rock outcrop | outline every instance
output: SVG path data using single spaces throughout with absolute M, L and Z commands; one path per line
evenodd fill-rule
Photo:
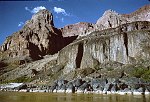
M 94 68 L 98 66 L 103 63 L 108 63 L 106 62 L 112 61 L 121 63 L 126 64 L 134 63 L 140 59 L 148 60 L 150 57 L 150 48 L 149 44 L 150 44 L 149 40 L 150 36 L 149 29 L 150 31 L 150 22 L 141 22 L 137 21 L 139 22 L 135 22 L 122 25 L 117 27 L 117 28 L 94 32 L 87 36 L 76 40 L 68 46 L 61 50 L 59 54 L 58 63 L 60 64 L 64 64 L 65 66 L 64 73 L 67 73 L 78 68 Z
M 108 10 L 104 12 L 103 16 L 98 19 L 95 26 L 97 30 L 98 29 L 101 29 L 99 30 L 110 28 L 114 28 L 120 25 L 133 22 L 138 21 L 150 21 L 150 6 L 148 5 L 142 7 L 141 8 L 134 12 L 130 14 L 120 14 L 112 10 Z
M 103 26 L 103 28 L 101 29 L 113 28 L 125 23 L 127 23 L 127 21 L 125 17 L 122 17 L 122 15 L 117 13 L 118 12 L 116 12 L 112 10 L 108 10 L 106 11 L 105 11 L 102 17 L 98 19 L 97 23 L 96 24 L 96 28 L 99 29 L 99 26 Z
M 43 57 L 45 55 L 50 54 L 54 54 L 58 52 L 58 51 L 69 43 L 73 41 L 76 37 L 73 37 L 65 38 L 62 36 L 62 32 L 58 29 L 54 27 L 53 18 L 52 14 L 47 10 L 41 10 L 36 14 L 32 16 L 31 20 L 28 20 L 24 26 L 21 30 L 15 33 L 11 36 L 7 37 L 6 41 L 3 43 L 0 49 L 1 53 L 2 53 L 0 57 L 2 58 L 0 59 L 11 59 L 9 58 L 18 59 L 31 59 L 36 60 Z
M 85 29 L 84 33 L 78 33 L 78 39 L 62 50 L 60 51 L 60 55 L 58 59 L 58 62 L 62 64 L 62 63 L 65 64 L 64 73 L 67 73 L 78 68 L 94 68 L 98 66 L 102 63 L 106 63 L 110 61 L 114 61 L 125 64 L 133 63 L 139 60 L 140 59 L 148 59 L 150 55 L 149 48 L 149 33 L 150 27 L 149 29 L 150 23 L 149 24 L 150 18 L 150 6 L 148 5 L 147 5 L 132 13 L 127 15 L 123 14 L 119 14 L 116 12 L 112 10 L 105 11 L 105 12 L 101 18 L 99 19 L 95 25 L 93 25 L 89 31 Z M 78 31 L 80 30 L 75 30 Z
M 106 11 L 102 17 L 98 20 L 96 24 L 86 23 L 78 23 L 70 25 L 64 27 L 59 29 L 54 26 L 52 14 L 46 10 L 40 10 L 37 14 L 33 15 L 31 20 L 27 21 L 23 28 L 19 31 L 8 37 L 5 41 L 0 48 L 0 64 L 4 64 L 0 66 L 0 71 L 5 68 L 9 68 L 3 72 L 5 73 L 0 73 L 0 82 L 9 82 L 18 80 L 22 79 L 26 80 L 28 79 L 32 79 L 33 84 L 43 84 L 52 83 L 58 79 L 69 80 L 67 81 L 61 81 L 61 83 L 55 83 L 51 88 L 52 92 L 56 91 L 63 92 L 81 92 L 95 89 L 97 91 L 102 91 L 106 92 L 109 91 L 113 91 L 117 92 L 117 87 L 115 83 L 117 81 L 110 83 L 111 79 L 106 83 L 103 83 L 105 87 L 95 88 L 97 86 L 90 83 L 87 80 L 83 82 L 82 80 L 72 81 L 70 80 L 81 78 L 101 78 L 108 79 L 110 78 L 121 79 L 125 78 L 129 79 L 134 77 L 143 79 L 149 82 L 150 76 L 150 11 L 150 6 L 147 5 L 132 13 L 128 15 L 123 14 L 119 14 L 114 11 L 110 10 Z M 10 69 L 4 61 L 13 61 L 17 59 L 21 60 L 19 63 L 24 65 L 19 66 L 14 69 Z M 123 84 L 123 88 L 122 91 L 130 90 L 125 86 L 132 86 Z M 30 63 L 24 63 L 29 60 L 37 60 Z M 141 91 L 141 87 L 135 91 Z M 46 55 L 50 54 L 52 55 L 46 57 Z M 75 89 L 77 85 L 79 89 Z M 44 59 L 38 60 L 40 58 Z
M 95 79 L 83 79 L 85 80 L 79 79 L 71 80 L 70 82 L 66 80 L 59 80 L 52 85 L 50 89 L 50 92 L 65 93 L 89 93 L 106 94 L 119 94 L 123 95 L 128 94 L 140 95 L 145 94 L 149 94 L 148 88 L 146 88 L 146 84 L 150 84 L 148 83 L 141 83 L 142 80 L 137 78 L 131 78 L 128 80 L 124 79 L 126 78 L 120 79 L 113 79 L 115 78 L 107 79 L 101 79 L 97 78 Z M 107 81 L 110 80 L 112 81 Z M 64 82 L 66 83 L 61 83 Z
M 59 29 L 55 28 L 53 21 L 53 15 L 47 10 L 42 10 L 40 11 L 36 14 L 32 16 L 31 20 L 28 20 L 24 26 L 20 31 L 16 32 L 11 36 L 7 37 L 6 41 L 4 42 L 0 48 L 0 54 L 1 52 L 0 58 L 3 59 L 10 59 L 10 58 L 23 60 L 21 59 L 36 60 L 41 58 L 45 55 L 50 54 L 54 54 L 61 50 L 64 47 L 76 39 L 77 37 L 80 38 L 83 36 L 86 36 L 93 32 L 98 31 L 99 31 L 110 28 L 114 28 L 120 25 L 133 22 L 136 21 L 150 21 L 150 6 L 148 5 L 147 5 L 132 13 L 127 15 L 123 14 L 123 15 L 111 10 L 105 11 L 105 12 L 101 18 L 99 18 L 96 24 L 86 23 L 82 22 L 71 25 L 66 26 L 63 28 Z
M 150 5 L 146 5 L 142 7 L 134 12 L 130 14 L 126 14 L 122 15 L 123 17 L 128 18 L 126 19 L 130 22 L 137 21 L 150 21 Z
M 78 38 L 82 37 L 83 36 L 89 35 L 91 32 L 98 31 L 110 28 L 114 28 L 123 24 L 129 23 L 137 21 L 150 21 L 150 6 L 148 5 L 142 7 L 141 8 L 134 12 L 130 14 L 120 14 L 115 11 L 111 10 L 108 10 L 104 12 L 103 16 L 98 19 L 96 23 L 96 24 L 87 23 L 83 22 L 78 23 L 66 26 L 63 28 L 61 28 L 62 34 L 64 37 L 73 36 L 78 36 Z
M 68 25 L 63 28 L 61 28 L 62 34 L 63 37 L 74 36 L 85 36 L 90 33 L 94 30 L 94 24 L 82 22 L 74 24 L 71 25 Z

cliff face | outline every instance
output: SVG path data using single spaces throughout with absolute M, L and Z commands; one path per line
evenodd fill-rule
M 82 22 L 78 23 L 66 26 L 65 27 L 61 29 L 63 37 L 74 36 L 85 36 L 90 33 L 94 30 L 94 24 Z
M 59 78 L 64 78 L 65 74 L 67 78 L 73 79 L 79 75 L 76 73 L 81 71 L 84 77 L 88 75 L 101 68 L 106 69 L 108 64 L 110 68 L 119 68 L 112 73 L 116 75 L 118 70 L 123 68 L 122 65 L 137 65 L 140 63 L 145 63 L 146 60 L 148 64 L 144 64 L 149 70 L 150 62 L 150 6 L 144 6 L 138 10 L 133 13 L 127 15 L 123 14 L 123 15 L 119 14 L 114 11 L 110 10 L 106 11 L 96 24 L 86 23 L 78 23 L 66 26 L 64 28 L 58 29 L 54 27 L 52 14 L 46 10 L 41 10 L 36 14 L 32 16 L 31 20 L 27 21 L 23 28 L 19 31 L 8 37 L 5 41 L 0 48 L 0 61 L 12 61 L 17 59 L 22 60 L 36 60 L 44 57 L 44 59 L 34 62 L 30 63 L 20 62 L 20 64 L 24 64 L 14 70 L 10 71 L 10 69 L 5 71 L 0 76 L 0 80 L 5 81 L 12 80 L 19 77 L 25 76 L 32 77 L 32 68 L 40 72 L 34 78 L 36 79 L 43 78 L 42 80 L 55 80 Z M 106 72 L 105 75 L 101 72 L 97 74 L 97 73 L 93 75 L 101 76 L 101 75 L 105 76 L 109 74 L 107 70 L 102 70 Z M 5 64 L 0 67 L 0 71 L 6 68 L 5 63 L 1 62 L 0 63 Z M 46 60 L 45 55 L 51 54 Z M 52 56 L 57 52 L 58 56 Z M 121 73 L 122 69 L 121 71 L 117 73 Z
M 127 21 L 125 17 L 122 17 L 122 15 L 117 13 L 118 12 L 116 12 L 112 10 L 108 10 L 106 11 L 105 11 L 102 17 L 97 20 L 96 26 L 98 27 L 102 25 L 104 26 L 103 29 L 112 28 L 116 27 L 122 24 L 127 23 Z
M 28 20 L 24 26 L 20 31 L 16 32 L 11 36 L 7 37 L 6 41 L 4 42 L 0 48 L 0 52 L 2 53 L 0 56 L 1 59 L 8 59 L 12 58 L 21 59 L 31 59 L 36 60 L 41 58 L 45 55 L 50 54 L 54 54 L 61 50 L 64 47 L 73 41 L 78 37 L 79 38 L 86 36 L 93 32 L 98 31 L 99 31 L 110 28 L 114 28 L 120 25 L 136 21 L 150 21 L 150 10 L 150 6 L 144 6 L 138 10 L 133 13 L 127 15 L 123 15 L 119 14 L 114 11 L 110 10 L 106 11 L 105 12 L 102 17 L 98 20 L 96 24 L 86 23 L 83 22 L 70 25 L 63 27 L 65 28 L 58 29 L 54 27 L 53 18 L 52 14 L 48 11 L 46 10 L 42 10 L 36 14 L 32 16 L 31 20 Z
M 120 14 L 115 11 L 111 10 L 109 10 L 105 11 L 103 15 L 97 20 L 96 24 L 86 23 L 83 22 L 70 25 L 66 26 L 63 28 L 61 28 L 62 34 L 64 37 L 73 36 L 78 36 L 78 38 L 82 37 L 83 36 L 89 35 L 91 32 L 98 31 L 110 28 L 114 28 L 123 24 L 129 23 L 137 21 L 150 21 L 150 6 L 148 5 L 142 7 L 141 8 L 134 12 L 130 14 Z
M 122 16 L 126 18 L 131 22 L 136 21 L 150 21 L 150 6 L 148 5 L 146 5 L 142 7 L 137 10 L 136 11 L 129 14 L 123 14 Z
M 99 26 L 103 26 L 103 28 L 101 29 L 114 28 L 120 25 L 133 22 L 138 21 L 150 21 L 150 6 L 148 5 L 142 7 L 141 8 L 134 12 L 130 14 L 120 14 L 112 10 L 105 11 L 103 15 L 103 16 L 98 19 L 96 24 L 96 28 L 99 29 Z
M 150 22 L 135 22 L 131 23 L 125 24 L 113 29 L 109 29 L 101 31 L 94 32 L 90 34 L 91 35 L 76 40 L 62 50 L 60 52 L 58 60 L 59 64 L 64 64 L 65 66 L 64 73 L 67 73 L 78 68 L 95 68 L 100 66 L 101 64 L 111 62 L 118 62 L 123 64 L 127 64 L 136 63 L 140 60 L 142 59 L 147 60 L 150 58 L 150 47 L 149 42 L 150 34 L 149 29 L 150 31 Z
M 54 27 L 53 21 L 53 17 L 51 13 L 47 10 L 41 10 L 36 14 L 32 16 L 31 20 L 28 20 L 24 26 L 21 30 L 15 33 L 11 36 L 10 35 L 2 45 L 0 49 L 1 53 L 2 51 L 1 59 L 13 58 L 13 59 L 17 58 L 18 59 L 26 59 L 30 58 L 34 60 L 38 59 L 47 54 L 54 54 L 56 53 L 62 48 L 69 43 L 73 41 L 76 37 L 70 37 L 69 39 L 65 38 L 62 36 L 62 32 L 58 29 Z

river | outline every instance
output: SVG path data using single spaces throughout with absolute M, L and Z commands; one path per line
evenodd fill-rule
M 29 93 L 13 92 L 0 92 L 0 102 L 150 102 L 150 95 L 120 95 L 114 94 L 110 95 L 94 94 L 72 94 L 56 93 Z

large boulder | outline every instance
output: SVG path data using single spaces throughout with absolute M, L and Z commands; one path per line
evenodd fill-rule
M 75 93 L 75 87 L 72 82 L 68 82 L 67 84 L 66 93 Z

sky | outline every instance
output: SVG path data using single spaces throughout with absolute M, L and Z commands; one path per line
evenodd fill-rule
M 8 0 L 10 1 L 4 0 L 6 1 L 0 1 L 0 45 L 5 41 L 6 37 L 12 35 L 12 33 L 13 33 L 21 29 L 27 20 L 30 20 L 32 16 L 40 10 L 42 9 L 46 9 L 53 13 L 54 23 L 55 27 L 60 28 L 65 26 L 66 25 L 82 22 L 96 23 L 96 22 L 103 14 L 106 10 L 111 9 L 121 14 L 127 14 L 132 12 L 145 5 L 146 5 L 150 4 L 150 1 L 148 0 L 36 0 L 31 0 L 33 1 L 28 0 L 24 1 L 25 0 L 18 1 L 14 1 Z

